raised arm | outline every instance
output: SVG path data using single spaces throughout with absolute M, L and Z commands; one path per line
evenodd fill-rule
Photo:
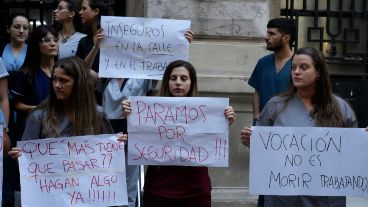
M 253 125 L 255 124 L 255 120 L 258 119 L 258 118 L 260 114 L 260 108 L 259 93 L 256 89 L 253 96 L 252 104 L 253 114 Z

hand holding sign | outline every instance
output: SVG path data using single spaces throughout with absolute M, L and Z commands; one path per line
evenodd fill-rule
M 249 147 L 250 147 L 250 138 L 252 133 L 252 129 L 250 127 L 244 126 L 242 130 L 241 129 L 240 139 L 241 143 L 246 146 Z
M 19 159 L 22 193 L 22 206 L 107 206 L 126 205 L 127 203 L 124 149 L 124 143 L 116 140 L 125 141 L 126 135 L 120 134 L 119 139 L 114 135 L 97 135 L 74 137 L 64 137 L 45 139 L 24 141 L 18 142 L 18 148 L 23 153 Z
M 368 157 L 366 151 L 368 147 L 368 134 L 365 129 L 349 128 L 294 127 L 253 127 L 251 147 L 250 150 L 250 190 L 251 194 L 271 195 L 302 195 L 335 196 L 366 196 L 368 192 Z
M 128 151 L 128 164 L 172 165 L 187 166 L 219 166 L 223 167 L 228 165 L 228 126 L 234 119 L 234 111 L 232 107 L 228 107 L 228 99 L 212 98 L 186 97 L 129 97 L 129 100 L 123 101 L 123 107 L 125 111 L 130 114 L 128 117 L 128 130 L 129 134 Z
M 190 21 L 182 20 L 172 20 L 162 19 L 140 18 L 104 16 L 101 17 L 101 24 L 105 36 L 104 40 L 101 44 L 100 57 L 100 67 L 99 76 L 110 78 L 130 78 L 151 79 L 160 80 L 167 65 L 174 60 L 188 60 L 189 46 L 188 41 L 193 40 L 193 33 L 189 30 L 190 26 Z

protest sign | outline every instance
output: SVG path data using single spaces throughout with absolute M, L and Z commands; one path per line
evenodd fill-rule
M 21 150 L 22 154 L 19 158 L 19 162 L 21 186 L 21 201 L 23 207 L 30 207 L 35 206 L 39 207 L 78 206 L 114 206 L 127 204 L 126 178 L 125 174 L 124 153 L 124 144 L 116 141 L 116 135 L 96 135 L 73 137 L 41 139 L 37 140 L 21 141 L 16 144 Z
M 100 54 L 99 77 L 112 78 L 129 78 L 150 79 L 161 80 L 167 65 L 174 60 L 188 60 L 189 48 L 188 41 L 183 34 L 190 29 L 190 21 L 184 20 L 155 19 L 151 18 L 122 17 L 110 16 L 102 16 L 101 23 L 105 37 L 101 43 Z
M 250 151 L 250 194 L 275 195 L 300 195 L 323 196 L 368 196 L 368 132 L 360 128 L 331 128 L 309 127 L 252 127 L 252 131 Z
M 142 164 L 147 165 L 168 165 L 191 166 L 203 166 L 224 167 L 228 166 L 228 121 L 224 114 L 224 110 L 229 104 L 229 100 L 225 98 L 174 97 L 134 97 L 130 97 L 132 111 L 128 117 L 128 163 L 134 165 Z

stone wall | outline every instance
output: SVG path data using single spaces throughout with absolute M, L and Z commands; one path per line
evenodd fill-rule
M 270 15 L 269 3 L 268 0 L 247 1 L 243 0 L 189 0 L 183 1 L 161 0 L 147 0 L 148 7 L 147 7 L 146 17 L 164 18 L 187 19 L 192 21 L 192 30 L 198 35 L 202 35 L 216 37 L 222 36 L 233 37 L 245 37 L 249 38 L 258 37 L 263 37 L 265 34 L 265 27 Z

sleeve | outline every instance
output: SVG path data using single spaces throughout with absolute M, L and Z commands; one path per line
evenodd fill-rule
M 342 113 L 342 117 L 345 121 L 347 125 L 348 128 L 357 128 L 358 126 L 358 124 L 356 116 L 353 110 L 348 103 L 343 100 L 341 100 L 342 102 L 342 104 L 340 104 L 340 109 Z
M 273 126 L 275 121 L 280 113 L 281 110 L 284 106 L 284 102 L 276 100 L 277 96 L 273 98 L 270 98 L 272 99 L 268 102 L 267 102 L 261 113 L 259 117 L 256 121 L 256 126 Z
M 256 126 L 273 126 L 274 119 L 273 121 L 272 116 L 272 109 L 271 104 L 267 103 L 263 109 L 260 115 L 256 121 Z
M 33 111 L 26 120 L 25 129 L 23 133 L 22 140 L 29 140 L 40 139 L 41 137 L 40 138 L 42 127 L 42 112 L 38 110 L 34 111 Z
M 80 59 L 84 59 L 86 57 L 85 44 L 86 40 L 86 36 L 82 38 L 81 38 L 79 42 L 77 47 L 76 56 L 82 58 Z
M 0 56 L 0 78 L 1 78 L 5 77 L 9 75 L 3 62 L 2 58 Z
M 14 89 L 11 90 L 11 93 L 16 97 L 23 97 L 25 94 L 27 88 L 33 86 L 27 86 L 28 81 L 27 80 L 27 75 L 20 71 L 16 72 L 16 79 L 15 77 L 16 83 Z
M 259 91 L 259 84 L 260 68 L 259 64 L 260 65 L 259 61 L 258 61 L 255 67 L 249 80 L 248 79 L 248 84 L 254 88 L 255 90 Z
M 3 125 L 4 130 L 6 127 L 7 129 L 7 125 L 5 119 L 1 110 L 0 108 L 0 125 Z

